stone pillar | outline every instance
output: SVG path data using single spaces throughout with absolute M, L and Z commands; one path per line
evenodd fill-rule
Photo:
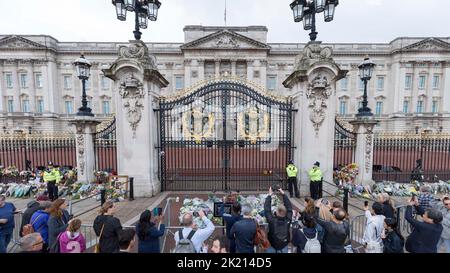
M 237 59 L 231 59 L 231 74 L 234 78 L 236 75 L 236 67 Z
M 189 59 L 185 59 L 184 62 L 185 69 L 184 84 L 186 89 L 190 87 L 191 85 L 192 75 L 191 70 L 192 72 L 192 61 Z
M 450 113 L 450 61 L 446 61 L 448 62 L 443 62 L 442 64 L 444 67 L 443 71 L 444 71 L 443 77 L 441 77 L 441 86 L 442 90 L 441 92 L 442 96 L 441 103 L 441 109 L 439 109 L 439 112 L 448 113 Z
M 356 143 L 355 158 L 356 164 L 358 165 L 359 171 L 358 175 L 356 179 L 356 183 L 365 185 L 369 185 L 373 182 L 372 175 L 374 138 L 373 128 L 378 122 L 373 119 L 373 118 L 357 118 L 356 120 L 349 122 L 354 126 L 354 131 L 357 135 Z
M 76 148 L 77 170 L 78 181 L 87 184 L 95 181 L 94 171 L 95 169 L 95 156 L 94 143 L 95 139 L 96 127 L 100 122 L 96 121 L 94 117 L 85 116 L 77 116 L 71 123 L 71 125 L 75 126 L 76 138 Z
M 169 83 L 157 70 L 155 57 L 149 54 L 147 46 L 141 41 L 130 41 L 130 46 L 120 46 L 119 51 L 119 56 L 109 69 L 102 70 L 106 76 L 113 79 L 116 99 L 116 128 L 118 168 L 118 174 L 134 177 L 134 189 L 136 197 L 149 197 L 158 194 L 161 189 L 161 184 L 158 178 L 159 158 L 156 147 L 158 146 L 157 131 L 157 114 L 154 110 L 153 104 L 159 99 L 161 88 L 167 87 Z
M 2 80 L 0 80 L 0 112 L 7 112 L 7 101 L 6 97 L 5 97 L 7 93 L 6 90 L 6 85 L 4 77 L 4 61 L 0 59 L 0 77 L 2 77 Z
M 260 60 L 260 82 L 261 86 L 265 87 L 266 90 L 267 88 L 267 60 L 263 59 L 265 60 Z
M 247 60 L 247 79 L 249 80 L 253 80 L 253 70 L 254 72 L 253 65 L 254 61 L 252 60 Z
M 290 89 L 296 109 L 294 129 L 295 133 L 293 146 L 297 147 L 293 152 L 293 159 L 300 172 L 299 178 L 301 182 L 302 188 L 309 192 L 309 181 L 308 172 L 316 161 L 320 162 L 320 167 L 323 173 L 325 181 L 332 182 L 333 166 L 335 125 L 336 105 L 336 82 L 344 77 L 348 71 L 341 70 L 332 57 L 332 49 L 329 47 L 320 47 L 321 42 L 310 42 L 304 49 L 303 53 L 296 58 L 296 63 L 294 71 L 283 83 L 285 87 Z
M 215 78 L 219 78 L 220 76 L 220 59 L 215 59 Z

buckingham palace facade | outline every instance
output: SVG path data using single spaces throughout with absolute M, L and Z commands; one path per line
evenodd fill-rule
M 83 53 L 92 64 L 91 76 L 87 84 L 88 103 L 99 120 L 110 120 L 116 111 L 111 81 L 103 75 L 102 70 L 109 67 L 116 59 L 119 46 L 128 44 L 124 42 L 61 42 L 51 36 L 39 35 L 0 35 L 0 132 L 21 131 L 29 132 L 67 131 L 69 123 L 81 105 L 81 82 L 77 77 L 73 62 Z M 415 132 L 429 131 L 436 132 L 450 132 L 450 37 L 401 37 L 387 43 L 323 43 L 333 48 L 335 61 L 344 69 L 349 71 L 346 77 L 337 83 L 337 109 L 340 119 L 353 119 L 362 101 L 363 85 L 358 75 L 358 66 L 366 54 L 378 65 L 368 86 L 369 106 L 380 121 L 376 131 Z M 204 80 L 230 76 L 242 78 L 259 84 L 268 92 L 289 96 L 291 91 L 283 86 L 283 81 L 293 72 L 296 56 L 304 49 L 305 43 L 267 43 L 268 28 L 261 26 L 235 27 L 186 26 L 184 30 L 185 43 L 148 43 L 148 49 L 156 56 L 158 69 L 171 84 L 161 92 L 166 95 L 182 92 Z

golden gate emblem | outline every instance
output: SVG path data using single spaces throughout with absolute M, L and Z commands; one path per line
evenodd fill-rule
M 269 122 L 270 118 L 269 113 L 260 111 L 256 106 L 252 106 L 246 111 L 242 112 L 238 114 L 238 135 L 240 139 L 244 139 L 249 140 L 251 144 L 256 144 L 257 140 L 267 137 L 269 130 Z
M 183 131 L 183 135 L 185 139 L 194 139 L 197 145 L 201 143 L 202 139 L 212 137 L 214 133 L 214 127 L 215 119 L 213 113 L 205 114 L 201 108 L 202 107 L 194 107 L 191 111 L 184 113 L 182 119 Z

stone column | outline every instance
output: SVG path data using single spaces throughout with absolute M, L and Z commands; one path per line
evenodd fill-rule
M 161 184 L 158 178 L 159 158 L 156 148 L 158 144 L 157 133 L 157 115 L 154 110 L 153 104 L 159 99 L 161 88 L 167 87 L 169 83 L 157 70 L 155 57 L 149 54 L 147 46 L 141 41 L 130 41 L 130 46 L 120 46 L 119 51 L 119 56 L 109 69 L 102 70 L 106 76 L 114 81 L 116 112 L 116 128 L 118 168 L 118 174 L 134 177 L 134 189 L 136 197 L 149 197 L 158 194 L 161 189 Z
M 237 59 L 231 59 L 231 74 L 234 78 L 236 75 L 236 67 Z
M 266 90 L 267 88 L 267 60 L 263 59 L 265 60 L 260 60 L 260 82 L 261 86 L 265 87 Z
M 254 72 L 253 65 L 254 61 L 252 60 L 247 60 L 247 79 L 249 80 L 253 80 L 253 70 Z
M 344 77 L 348 71 L 341 70 L 332 57 L 332 49 L 329 47 L 321 47 L 321 42 L 310 42 L 304 49 L 303 53 L 296 58 L 296 63 L 294 71 L 283 83 L 285 87 L 290 89 L 293 99 L 295 103 L 294 107 L 298 110 L 294 119 L 296 122 L 294 126 L 295 133 L 293 146 L 297 147 L 293 152 L 293 159 L 300 172 L 299 178 L 301 182 L 302 188 L 309 192 L 309 181 L 308 172 L 316 161 L 320 162 L 320 167 L 323 173 L 325 181 L 332 182 L 334 147 L 335 121 L 336 109 L 336 82 Z
M 95 156 L 94 143 L 95 139 L 96 127 L 100 122 L 96 121 L 94 117 L 89 117 L 77 116 L 71 123 L 71 125 L 75 126 L 76 138 L 76 149 L 77 167 L 77 171 L 78 181 L 86 184 L 89 183 L 94 182 L 95 178 L 94 174 L 95 166 Z
M 29 85 L 28 87 L 30 91 L 29 92 L 29 110 L 32 114 L 33 113 L 37 112 L 37 109 L 35 105 L 36 103 L 36 80 L 34 70 L 34 62 L 32 61 L 31 60 L 28 66 L 29 75 Z
M 7 107 L 7 100 L 5 96 L 7 95 L 6 89 L 6 85 L 4 77 L 4 61 L 0 59 L 0 77 L 2 77 L 0 81 L 0 101 L 1 99 L 0 108 L 0 112 L 6 112 Z M 4 108 L 5 106 L 6 108 Z
M 372 176 L 374 137 L 373 128 L 378 122 L 373 119 L 373 118 L 358 118 L 355 120 L 350 122 L 354 127 L 354 131 L 357 135 L 355 155 L 355 163 L 358 165 L 359 171 L 356 181 L 358 184 L 369 185 L 373 182 Z
M 21 91 L 20 83 L 19 68 L 18 63 L 20 62 L 16 60 L 14 68 L 15 69 L 12 73 L 13 81 L 13 107 L 14 112 L 20 112 L 22 111 L 20 106 L 20 89 Z
M 220 59 L 215 59 L 215 78 L 219 78 L 220 76 Z
M 446 62 L 441 63 L 444 67 L 444 73 L 442 78 L 441 76 L 441 85 L 442 89 L 441 93 L 442 95 L 441 104 L 442 108 L 438 111 L 441 112 L 450 113 L 450 61 Z
M 201 81 L 205 79 L 205 60 L 203 59 L 198 59 L 198 77 L 199 81 Z

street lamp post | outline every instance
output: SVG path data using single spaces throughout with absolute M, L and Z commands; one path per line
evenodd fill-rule
M 86 89 L 86 82 L 89 78 L 91 65 L 89 61 L 85 59 L 84 55 L 82 54 L 81 53 L 81 57 L 77 59 L 74 63 L 77 69 L 78 78 L 82 81 L 82 105 L 79 109 L 78 113 L 76 114 L 79 116 L 94 116 L 91 109 L 87 106 Z
M 369 117 L 373 116 L 373 114 L 368 106 L 367 93 L 367 85 L 371 78 L 373 73 L 374 67 L 377 65 L 372 61 L 370 60 L 369 56 L 366 55 L 366 56 L 363 62 L 358 66 L 360 74 L 360 78 L 364 83 L 364 93 L 363 98 L 362 107 L 358 109 L 358 114 L 355 115 L 358 117 Z
M 141 40 L 142 32 L 141 34 L 140 29 L 146 29 L 148 26 L 148 20 L 153 21 L 157 20 L 158 13 L 161 3 L 157 0 L 112 0 L 112 4 L 116 7 L 116 11 L 117 19 L 121 21 L 126 21 L 127 11 L 135 13 L 135 25 L 134 36 L 136 40 Z
M 324 12 L 324 22 L 330 22 L 334 19 L 335 7 L 339 4 L 339 0 L 296 0 L 290 4 L 291 9 L 292 9 L 295 22 L 299 22 L 303 21 L 305 30 L 311 30 L 309 35 L 311 41 L 315 41 L 317 37 L 318 32 L 316 30 L 316 13 Z

